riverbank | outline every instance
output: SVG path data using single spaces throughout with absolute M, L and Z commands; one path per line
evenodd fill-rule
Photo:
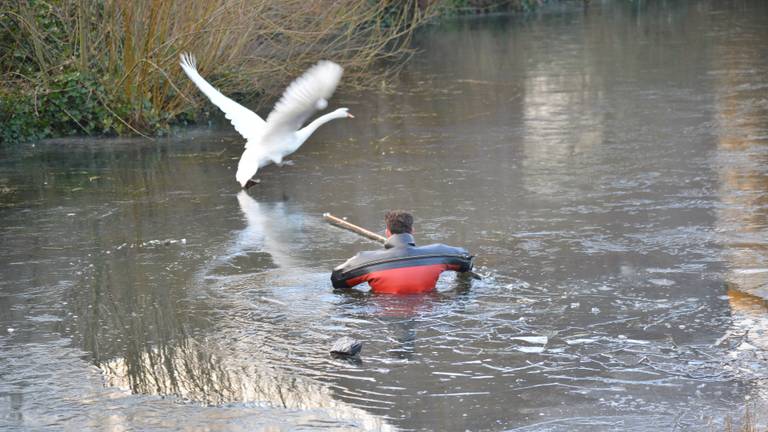
M 69 135 L 156 135 L 166 133 L 171 125 L 194 121 L 208 106 L 195 103 L 199 96 L 177 66 L 179 54 L 187 50 L 199 57 L 201 73 L 226 94 L 235 94 L 257 107 L 273 102 L 289 81 L 319 59 L 332 59 L 346 67 L 344 86 L 372 85 L 382 79 L 381 72 L 371 73 L 371 66 L 383 60 L 391 60 L 391 72 L 413 53 L 409 43 L 415 30 L 436 17 L 467 13 L 479 13 L 511 9 L 532 9 L 540 0 L 476 0 L 377 2 L 362 0 L 327 1 L 263 0 L 245 3 L 237 0 L 147 2 L 67 0 L 56 3 L 16 1 L 0 12 L 0 75 L 3 79 L 0 88 L 0 143 L 13 143 Z

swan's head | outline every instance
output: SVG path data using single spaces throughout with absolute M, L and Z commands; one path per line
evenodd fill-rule
M 355 118 L 352 114 L 348 112 L 348 108 L 343 107 L 345 108 L 340 108 L 334 111 L 334 114 L 339 118 Z

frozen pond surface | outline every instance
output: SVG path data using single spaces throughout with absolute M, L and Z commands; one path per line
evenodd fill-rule
M 45 144 L 0 153 L 0 430 L 249 430 L 366 429 L 593 431 L 703 430 L 742 410 L 746 401 L 768 399 L 768 309 L 758 296 L 768 296 L 768 3 L 694 1 L 665 7 L 642 2 L 555 6 L 525 20 L 502 17 L 470 18 L 426 30 L 416 42 L 420 50 L 390 92 L 343 92 L 330 105 L 350 107 L 357 119 L 328 124 L 294 156 L 295 166 L 263 169 L 259 186 L 240 194 L 233 173 L 243 141 L 227 128 L 187 130 L 169 141 L 100 140 Z M 388 208 L 409 208 L 417 215 L 417 240 L 462 245 L 477 254 L 484 280 L 470 284 L 445 277 L 434 295 L 401 297 L 332 292 L 329 270 L 356 252 L 376 245 L 323 223 L 321 214 L 328 211 L 378 231 Z M 330 359 L 327 347 L 343 334 L 364 341 L 361 363 Z

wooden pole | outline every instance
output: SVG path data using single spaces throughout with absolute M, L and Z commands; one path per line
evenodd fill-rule
M 342 219 L 332 215 L 329 213 L 324 213 L 323 216 L 325 220 L 332 224 L 341 228 L 349 230 L 372 240 L 382 243 L 386 243 L 386 238 L 380 235 L 353 224 Z

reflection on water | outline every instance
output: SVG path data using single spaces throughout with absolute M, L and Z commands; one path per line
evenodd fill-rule
M 712 74 L 716 84 L 714 128 L 717 136 L 717 152 L 714 163 L 719 176 L 718 194 L 722 203 L 717 210 L 717 229 L 725 247 L 723 253 L 728 263 L 726 278 L 733 322 L 731 327 L 723 338 L 733 349 L 729 357 L 740 360 L 740 368 L 761 369 L 768 356 L 768 267 L 768 127 L 764 120 L 768 114 L 768 79 L 764 72 L 768 67 L 768 61 L 759 47 L 768 39 L 768 32 L 764 27 L 756 32 L 745 32 L 734 38 L 713 45 Z M 768 396 L 768 379 L 759 376 L 754 382 L 754 396 L 758 401 L 758 410 L 764 410 Z
M 278 203 L 268 210 L 264 210 L 257 201 L 252 198 L 244 191 L 240 191 L 237 195 L 238 202 L 247 222 L 248 227 L 239 237 L 238 242 L 247 242 L 264 252 L 268 252 L 277 266 L 287 268 L 295 266 L 290 257 L 285 251 L 286 245 L 293 241 L 290 237 L 285 237 L 284 228 L 289 227 L 296 231 L 301 229 L 300 220 L 297 224 L 295 219 L 298 215 L 287 215 L 282 203 Z
M 768 349 L 768 301 L 752 295 L 746 294 L 736 289 L 729 289 L 728 293 L 730 306 L 734 314 L 734 330 L 741 336 L 745 342 L 752 344 L 761 350 L 758 354 L 764 356 Z
M 764 120 L 768 114 L 768 79 L 763 72 L 768 66 L 768 61 L 759 47 L 768 37 L 768 32 L 764 29 L 756 34 L 745 34 L 735 39 L 714 46 L 713 72 L 716 88 L 715 104 L 716 110 L 715 125 L 718 141 L 718 149 L 715 163 L 720 177 L 718 192 L 724 205 L 718 209 L 718 228 L 727 246 L 725 253 L 730 265 L 728 279 L 737 289 L 768 299 L 768 194 L 768 128 Z
M 293 237 L 300 233 L 304 217 L 300 211 L 289 212 L 286 208 L 287 204 L 283 202 L 264 204 L 259 203 L 244 191 L 240 191 L 237 195 L 237 201 L 246 223 L 246 228 L 239 231 L 233 240 L 227 245 L 225 250 L 216 253 L 215 258 L 211 264 L 214 268 L 204 267 L 204 277 L 242 275 L 277 268 L 290 268 L 301 267 L 300 263 L 296 263 L 291 256 L 292 244 L 296 242 Z
M 297 297 L 261 289 L 273 285 L 285 287 L 285 280 L 303 276 L 295 271 L 303 265 L 293 259 L 295 249 L 312 240 L 304 237 L 304 230 L 313 224 L 298 208 L 282 202 L 261 204 L 242 190 L 235 197 L 244 221 L 244 228 L 232 231 L 231 239 L 212 251 L 211 257 L 191 279 L 199 289 L 207 286 L 215 292 L 217 308 L 227 308 L 235 314 L 215 318 L 219 334 L 230 334 L 227 338 L 210 340 L 197 330 L 197 340 L 185 334 L 191 323 L 168 321 L 174 314 L 173 308 L 142 316 L 140 320 L 123 317 L 126 321 L 145 329 L 131 331 L 134 340 L 125 357 L 103 358 L 97 364 L 104 375 L 107 385 L 139 394 L 177 397 L 192 402 L 213 406 L 245 404 L 310 412 L 302 421 L 314 420 L 321 413 L 327 422 L 336 421 L 366 430 L 393 430 L 384 418 L 366 412 L 334 397 L 331 388 L 294 370 L 295 364 L 286 358 L 284 353 L 270 350 L 271 335 L 282 336 L 291 333 L 290 329 L 280 328 L 285 316 L 296 303 Z M 260 320 L 266 321 L 263 328 L 241 330 L 245 319 L 236 312 L 242 307 L 249 315 L 262 306 L 271 309 L 260 314 Z M 147 329 L 174 330 L 173 337 L 159 338 L 148 335 Z M 187 306 L 193 310 L 208 307 L 192 299 Z
M 227 352 L 227 348 L 205 345 L 189 340 L 181 340 L 174 346 L 162 346 L 150 349 L 131 359 L 116 359 L 99 365 L 108 385 L 128 390 L 136 394 L 154 394 L 164 396 L 176 396 L 184 399 L 209 405 L 223 405 L 235 402 L 244 403 L 254 402 L 277 408 L 308 411 L 322 409 L 333 419 L 345 421 L 367 430 L 386 431 L 395 429 L 383 419 L 351 406 L 335 398 L 329 388 L 297 374 L 282 372 L 272 367 L 261 358 L 239 358 L 236 344 L 232 346 L 233 352 Z M 244 352 L 251 351 L 246 346 Z
M 599 152 L 605 141 L 604 130 L 608 115 L 604 109 L 603 84 L 590 82 L 601 74 L 591 69 L 593 59 L 583 57 L 562 55 L 554 57 L 560 60 L 539 59 L 524 81 L 523 114 L 523 145 L 526 188 L 535 193 L 547 195 L 558 195 L 566 185 L 556 182 L 541 181 L 543 175 L 550 175 L 554 171 L 566 172 L 583 157 L 584 153 Z M 562 52 L 577 49 L 581 42 L 578 38 L 561 44 L 557 49 Z M 563 70 L 576 71 L 564 75 Z
M 766 287 L 766 176 L 768 64 L 760 49 L 765 46 L 767 5 L 757 0 L 726 3 L 702 0 L 684 3 L 624 2 L 554 5 L 523 20 L 500 16 L 459 20 L 427 28 L 416 42 L 420 51 L 388 92 L 340 93 L 340 104 L 350 105 L 357 119 L 322 129 L 294 156 L 296 166 L 261 170 L 261 183 L 246 193 L 233 190 L 231 180 L 243 143 L 231 130 L 190 130 L 168 140 L 68 141 L 3 152 L 0 171 L 0 428 L 12 430 L 76 429 L 197 430 L 407 429 L 412 430 L 694 430 L 718 427 L 749 400 L 765 400 L 766 309 L 761 299 Z M 329 270 L 360 250 L 381 247 L 323 222 L 323 212 L 343 215 L 370 229 L 381 230 L 384 211 L 398 206 L 415 211 L 418 243 L 452 243 L 476 252 L 484 280 L 469 282 L 448 274 L 430 295 L 398 297 L 331 290 Z M 344 362 L 327 355 L 332 342 L 345 335 L 364 342 L 360 362 Z
M 765 408 L 768 404 L 768 378 L 764 373 L 765 364 L 768 360 L 768 302 L 764 299 L 747 294 L 733 287 L 727 291 L 733 316 L 732 326 L 720 340 L 732 349 L 728 356 L 731 361 L 729 367 L 748 369 L 755 375 L 753 382 L 754 389 L 752 392 L 758 412 L 765 412 Z
M 373 320 L 376 326 L 386 328 L 388 345 L 384 350 L 387 354 L 395 358 L 406 360 L 412 359 L 418 345 L 417 331 L 419 327 L 423 327 L 423 322 L 431 320 L 431 316 L 439 316 L 447 312 L 441 309 L 447 308 L 452 312 L 461 311 L 466 304 L 471 301 L 470 291 L 472 284 L 472 278 L 457 276 L 453 273 L 444 273 L 438 282 L 436 292 L 417 295 L 400 296 L 380 295 L 359 292 L 355 290 L 342 292 L 345 303 L 345 308 L 350 312 L 352 317 L 358 316 L 367 320 Z

